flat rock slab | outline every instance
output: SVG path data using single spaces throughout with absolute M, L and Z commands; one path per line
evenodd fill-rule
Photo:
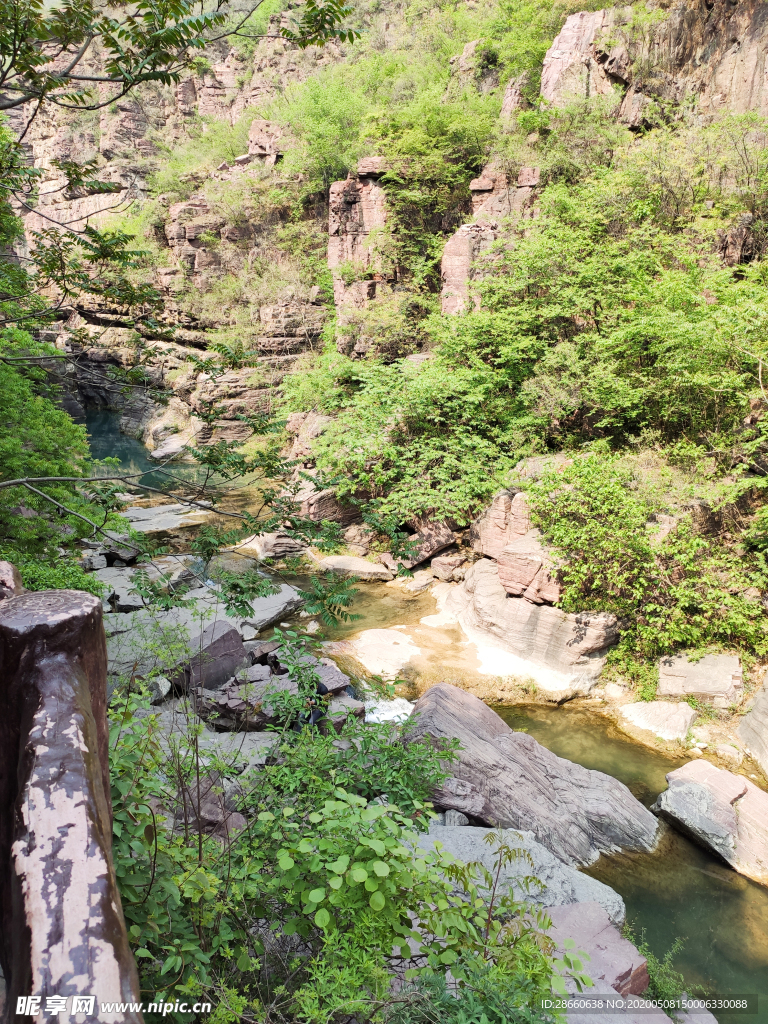
M 764 684 L 762 689 L 758 693 L 751 711 L 744 716 L 739 723 L 738 734 L 751 756 L 755 759 L 762 769 L 768 776 L 768 687 Z
M 420 650 L 408 636 L 394 629 L 373 629 L 364 631 L 350 643 L 351 652 L 372 675 L 378 675 L 385 679 L 394 679 L 410 660 L 420 654 Z
M 138 532 L 147 533 L 161 533 L 191 526 L 198 525 L 212 514 L 204 508 L 198 508 L 183 504 L 176 503 L 148 508 L 130 507 L 119 514 L 129 522 L 132 528 Z
M 263 765 L 279 744 L 280 740 L 277 733 L 241 732 L 227 732 L 211 733 L 205 730 L 199 738 L 199 747 L 204 760 L 215 757 L 226 764 L 230 769 L 246 772 Z
M 366 704 L 365 714 L 366 722 L 378 723 L 391 721 L 401 723 L 408 720 L 412 714 L 415 705 L 403 698 L 395 698 L 391 700 L 376 700 Z
M 748 779 L 701 759 L 689 762 L 665 776 L 670 787 L 659 796 L 653 809 L 680 830 L 719 856 L 738 872 L 764 884 L 768 884 L 768 794 L 758 788 Z
M 533 603 L 521 597 L 509 597 L 500 581 L 497 563 L 483 558 L 467 571 L 464 582 L 446 595 L 442 610 L 456 620 L 469 638 L 479 644 L 489 641 L 510 655 L 510 675 L 532 678 L 554 700 L 564 700 L 590 690 L 602 670 L 606 653 L 619 637 L 615 616 L 605 613 L 568 614 L 549 605 Z
M 525 733 L 515 732 L 476 696 L 442 682 L 428 690 L 416 704 L 405 742 L 427 737 L 437 744 L 457 738 L 461 746 L 457 761 L 450 764 L 451 775 L 433 793 L 434 803 L 441 808 L 458 810 L 485 824 L 532 832 L 537 840 L 563 862 L 587 866 L 601 855 L 621 849 L 650 850 L 655 844 L 658 827 L 656 819 L 619 781 L 603 773 L 586 769 L 553 754 Z
M 566 943 L 569 939 L 575 941 L 575 950 L 571 950 L 572 955 L 578 956 L 581 951 L 587 953 L 590 959 L 585 962 L 585 971 L 592 980 L 595 988 L 602 991 L 605 986 L 618 992 L 623 996 L 640 995 L 648 989 L 649 979 L 646 960 L 629 940 L 622 937 L 618 929 L 605 910 L 598 902 L 548 907 L 548 913 L 553 923 L 549 933 L 561 955 L 567 950 Z
M 364 558 L 350 555 L 334 555 L 336 556 L 315 557 L 320 567 L 340 575 L 356 576 L 360 581 L 369 582 L 374 581 L 388 581 L 393 579 L 393 573 L 384 565 L 380 563 L 373 563 Z
M 684 741 L 691 726 L 698 716 L 696 711 L 685 703 L 674 703 L 663 701 L 652 701 L 650 702 L 637 702 L 623 706 L 620 710 L 620 724 L 627 725 L 641 731 L 651 733 L 655 736 L 668 741 Z
M 242 634 L 246 627 L 250 627 L 251 635 L 285 618 L 300 608 L 303 602 L 295 589 L 287 585 L 281 585 L 279 593 L 250 601 L 254 612 L 246 618 L 227 614 L 217 590 L 210 588 L 200 588 L 189 593 L 186 598 L 196 601 L 194 606 L 177 607 L 169 610 L 147 609 L 130 613 L 104 615 L 104 621 L 109 659 L 109 672 L 113 675 L 122 675 L 135 669 L 136 676 L 146 676 L 150 671 L 169 671 L 174 667 L 165 663 L 164 655 L 168 653 L 167 643 L 172 639 L 175 649 L 189 646 L 191 639 L 215 619 L 225 620 Z
M 509 832 L 506 837 L 512 849 L 523 851 L 523 856 L 502 867 L 500 877 L 502 891 L 509 892 L 514 898 L 546 907 L 593 902 L 598 903 L 605 911 L 612 922 L 621 927 L 625 921 L 626 911 L 622 897 L 607 885 L 582 873 L 561 861 L 535 839 L 532 832 Z M 425 850 L 432 850 L 438 841 L 445 851 L 464 863 L 479 861 L 494 875 L 496 867 L 496 849 L 485 842 L 485 838 L 492 830 L 485 827 L 440 825 L 433 821 L 429 834 L 419 836 L 418 845 Z M 527 876 L 534 876 L 539 882 L 528 887 L 522 880 Z
M 659 696 L 685 697 L 689 695 L 711 703 L 716 707 L 726 708 L 741 697 L 743 684 L 742 668 L 738 657 L 727 655 L 708 655 L 697 661 L 689 661 L 686 654 L 662 657 L 659 663 L 659 683 L 657 692 Z

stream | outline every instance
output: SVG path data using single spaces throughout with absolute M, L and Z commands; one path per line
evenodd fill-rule
M 625 899 L 628 919 L 638 940 L 643 937 L 660 959 L 679 937 L 685 943 L 673 962 L 691 987 L 699 985 L 723 997 L 758 993 L 757 1015 L 716 1014 L 721 1024 L 741 1021 L 768 1024 L 768 889 L 740 876 L 673 830 L 666 828 L 657 849 L 651 854 L 617 854 L 599 859 L 587 872 L 614 888 Z M 666 786 L 665 774 L 685 762 L 629 739 L 608 718 L 575 703 L 558 706 L 539 704 L 498 705 L 495 709 L 515 730 L 524 730 L 557 755 L 620 779 L 647 807 Z M 445 681 L 460 685 L 465 678 L 487 670 L 473 645 L 467 644 L 458 627 L 433 628 L 419 624 L 422 618 L 434 614 L 436 602 L 427 594 L 415 596 L 381 585 L 362 585 L 352 610 L 361 618 L 340 624 L 328 633 L 332 640 L 353 639 L 361 630 L 401 628 L 418 644 L 420 654 L 412 663 L 412 673 L 423 683 Z M 112 412 L 88 413 L 89 440 L 95 457 L 116 456 L 128 472 L 157 472 L 142 443 L 119 433 L 119 417 Z M 174 467 L 173 474 L 192 480 L 196 470 L 190 465 Z

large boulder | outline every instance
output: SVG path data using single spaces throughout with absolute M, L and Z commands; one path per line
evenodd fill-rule
M 594 902 L 600 905 L 614 924 L 620 927 L 624 924 L 626 913 L 623 898 L 608 886 L 558 859 L 528 832 L 506 833 L 505 838 L 512 848 L 520 851 L 521 855 L 510 862 L 501 864 L 499 876 L 502 890 L 510 893 L 514 898 L 546 907 Z M 479 862 L 494 875 L 496 871 L 496 846 L 490 846 L 485 839 L 492 830 L 484 827 L 440 825 L 433 823 L 428 834 L 419 836 L 418 845 L 425 850 L 432 850 L 438 841 L 445 851 L 464 863 Z M 524 881 L 528 877 L 536 878 L 536 883 L 529 885 Z
M 498 558 L 506 546 L 517 539 L 525 536 L 531 528 L 530 512 L 525 495 L 521 492 L 514 494 L 505 490 L 494 498 L 489 508 L 471 525 L 470 536 L 474 549 L 487 557 Z
M 590 689 L 602 670 L 606 653 L 619 637 L 616 617 L 607 613 L 588 613 L 568 614 L 552 606 L 535 604 L 525 599 L 508 596 L 500 580 L 496 563 L 482 558 L 468 570 L 463 585 L 452 589 L 444 602 L 444 611 L 456 619 L 470 639 L 480 643 L 487 642 L 511 654 L 510 674 L 532 676 L 553 699 L 561 700 Z
M 538 529 L 531 529 L 521 537 L 517 537 L 505 546 L 498 556 L 498 573 L 500 582 L 509 595 L 522 597 L 535 604 L 554 604 L 560 599 L 561 587 L 553 574 L 554 568 L 552 557 L 541 541 Z
M 720 857 L 738 872 L 764 884 L 768 884 L 768 794 L 756 787 L 749 779 L 717 767 L 702 759 L 689 762 L 666 775 L 669 788 L 658 797 L 653 809 L 680 830 Z
M 661 657 L 659 664 L 659 683 L 657 691 L 659 696 L 687 697 L 692 696 L 720 708 L 726 708 L 741 698 L 743 682 L 741 665 L 738 657 L 724 654 L 706 656 L 696 661 L 690 661 L 685 654 Z
M 568 940 L 575 942 L 575 949 L 586 954 L 585 972 L 589 975 L 595 989 L 601 992 L 612 989 L 623 996 L 640 995 L 650 986 L 646 960 L 629 940 L 623 937 L 603 906 L 598 902 L 584 903 L 549 907 L 547 912 L 553 924 L 549 932 L 560 956 L 569 949 Z
M 636 731 L 647 733 L 666 741 L 684 741 L 698 713 L 686 703 L 673 703 L 665 701 L 654 701 L 648 702 L 640 701 L 623 706 L 619 713 L 619 725 L 630 733 Z
M 768 686 L 764 685 L 757 695 L 752 708 L 741 720 L 738 727 L 738 734 L 750 754 L 758 763 L 766 774 L 768 774 Z
M 531 831 L 537 841 L 566 863 L 591 864 L 599 855 L 620 849 L 650 850 L 656 841 L 657 821 L 621 782 L 603 773 L 592 771 L 554 755 L 525 733 L 514 732 L 501 718 L 476 697 L 444 682 L 433 687 L 417 702 L 407 736 L 407 743 L 427 737 L 437 745 L 459 739 L 458 759 L 450 765 L 451 774 L 432 794 L 437 807 L 456 809 L 485 824 Z
M 191 639 L 190 648 L 194 653 L 184 670 L 184 682 L 187 687 L 193 689 L 200 687 L 208 689 L 217 689 L 225 684 L 246 662 L 246 653 L 240 633 L 227 620 L 216 620 Z

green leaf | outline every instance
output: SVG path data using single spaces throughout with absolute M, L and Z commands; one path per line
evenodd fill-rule
M 386 863 L 380 860 L 375 860 L 372 865 L 375 874 L 380 877 L 387 877 L 390 873 L 390 868 Z
M 381 892 L 377 891 L 370 896 L 369 905 L 374 912 L 380 912 L 385 907 L 386 903 L 385 898 Z
M 282 871 L 287 871 L 294 867 L 295 861 L 287 854 L 283 854 L 278 860 L 278 864 Z
M 137 957 L 148 958 L 153 959 L 155 955 L 145 948 L 141 947 L 134 951 L 134 956 Z
M 315 924 L 322 929 L 327 929 L 331 919 L 329 911 L 325 908 L 320 908 L 315 915 L 314 920 Z
M 320 887 L 314 889 L 309 893 L 308 900 L 315 903 L 320 903 L 325 897 L 326 892 L 325 888 Z
M 353 882 L 358 883 L 364 882 L 368 877 L 368 872 L 361 866 L 356 866 L 350 871 L 350 875 Z

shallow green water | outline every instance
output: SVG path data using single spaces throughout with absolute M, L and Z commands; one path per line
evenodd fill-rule
M 179 486 L 174 480 L 194 481 L 200 478 L 201 468 L 192 464 L 175 463 L 164 471 L 158 469 L 157 463 L 149 457 L 148 449 L 138 440 L 120 432 L 119 428 L 120 414 L 109 410 L 88 410 L 85 421 L 92 456 L 97 459 L 111 457 L 120 459 L 119 472 L 129 474 L 143 474 L 128 483 L 137 482 L 167 490 L 174 490 Z M 106 476 L 112 471 L 105 467 L 99 472 Z
M 587 872 L 614 888 L 626 899 L 627 915 L 638 937 L 642 932 L 651 949 L 660 956 L 681 936 L 686 944 L 674 962 L 690 985 L 702 985 L 718 995 L 758 994 L 758 1016 L 716 1014 L 723 1024 L 768 1022 L 768 889 L 740 876 L 670 828 L 653 854 L 619 854 L 603 858 Z M 496 709 L 514 729 L 524 729 L 554 753 L 592 769 L 603 771 L 621 780 L 647 806 L 666 785 L 664 775 L 682 762 L 626 740 L 611 722 L 584 710 L 565 707 L 528 706 Z

